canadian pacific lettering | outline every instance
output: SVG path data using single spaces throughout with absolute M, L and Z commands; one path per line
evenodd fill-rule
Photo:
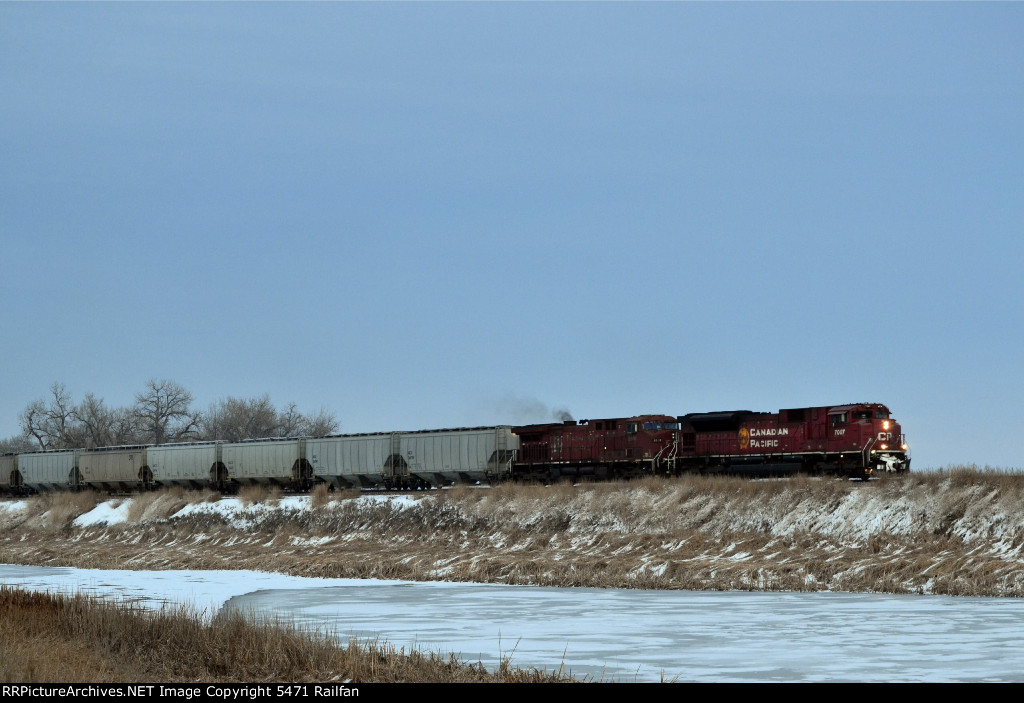
M 784 436 L 789 434 L 789 428 L 784 427 L 780 428 L 750 428 L 750 437 L 771 436 Z
M 779 439 L 766 439 L 770 437 L 788 436 L 790 428 L 782 427 L 780 428 L 752 428 L 749 430 L 750 440 L 749 444 L 750 448 L 779 448 Z

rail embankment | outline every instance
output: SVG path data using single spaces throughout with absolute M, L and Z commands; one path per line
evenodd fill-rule
M 1024 474 L 959 467 L 862 483 L 803 477 L 775 481 L 693 476 L 680 479 L 582 485 L 465 487 L 400 496 L 318 491 L 312 495 L 290 497 L 256 488 L 227 499 L 211 493 L 169 490 L 114 500 L 95 494 L 48 494 L 0 504 L 0 562 L 127 569 L 259 569 L 307 576 L 476 581 L 542 585 L 668 589 L 831 590 L 988 596 L 1024 596 Z

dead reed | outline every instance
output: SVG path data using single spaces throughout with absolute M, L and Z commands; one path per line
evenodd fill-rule
M 807 477 L 764 481 L 709 476 L 556 486 L 502 484 L 491 489 L 466 486 L 418 494 L 418 501 L 352 500 L 359 492 L 316 489 L 310 499 L 311 510 L 246 510 L 229 518 L 219 512 L 193 512 L 185 517 L 171 517 L 182 501 L 201 502 L 195 494 L 170 492 L 137 498 L 126 524 L 110 527 L 71 528 L 70 519 L 97 498 L 56 511 L 49 496 L 34 497 L 0 532 L 0 561 L 122 568 L 254 568 L 312 576 L 466 580 L 553 585 L 674 589 L 691 588 L 818 589 L 1024 596 L 1024 474 L 971 467 L 951 467 L 938 472 L 889 478 L 864 483 Z M 242 502 L 273 504 L 272 493 L 248 488 Z M 66 517 L 63 527 L 53 527 L 60 514 Z
M 102 601 L 82 595 L 69 596 L 27 592 L 2 586 L 0 592 L 0 680 L 7 682 L 196 682 L 308 681 L 383 682 L 570 682 L 572 677 L 556 672 L 511 667 L 507 659 L 492 673 L 479 664 L 468 664 L 451 655 L 400 649 L 382 641 L 340 644 L 326 635 L 309 633 L 285 625 L 255 621 L 233 613 L 208 620 L 184 607 L 152 612 L 128 603 Z
M 266 486 L 262 484 L 254 484 L 241 487 L 238 492 L 238 496 L 244 506 L 259 504 L 274 504 L 280 501 L 283 496 L 283 490 L 278 486 Z
M 328 504 L 330 499 L 330 486 L 325 483 L 318 483 L 310 493 L 310 504 L 313 509 L 321 508 Z

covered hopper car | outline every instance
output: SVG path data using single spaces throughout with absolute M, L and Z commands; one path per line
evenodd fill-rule
M 291 490 L 307 490 L 320 482 L 335 487 L 417 488 L 463 482 L 492 482 L 512 477 L 511 465 L 520 444 L 509 426 L 500 426 L 331 436 L 315 438 L 273 438 L 235 442 L 205 442 L 33 452 L 0 456 L 0 491 L 34 492 L 59 489 L 77 490 L 130 491 L 170 486 L 207 487 L 225 491 L 252 484 L 275 485 Z

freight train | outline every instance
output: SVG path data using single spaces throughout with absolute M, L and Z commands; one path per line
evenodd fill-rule
M 910 451 L 901 427 L 883 404 L 861 403 L 847 405 L 784 409 L 775 413 L 740 411 L 579 420 L 556 423 L 355 434 L 226 442 L 206 442 L 31 452 L 0 456 L 0 491 L 29 492 L 58 489 L 137 490 L 169 486 L 208 487 L 227 492 L 245 484 L 274 484 L 290 490 L 306 490 L 322 482 L 334 487 L 425 488 L 460 482 L 620 478 L 654 475 L 676 476 L 689 472 L 755 475 L 777 475 L 799 472 L 865 479 L 879 472 L 898 473 L 910 470 Z

